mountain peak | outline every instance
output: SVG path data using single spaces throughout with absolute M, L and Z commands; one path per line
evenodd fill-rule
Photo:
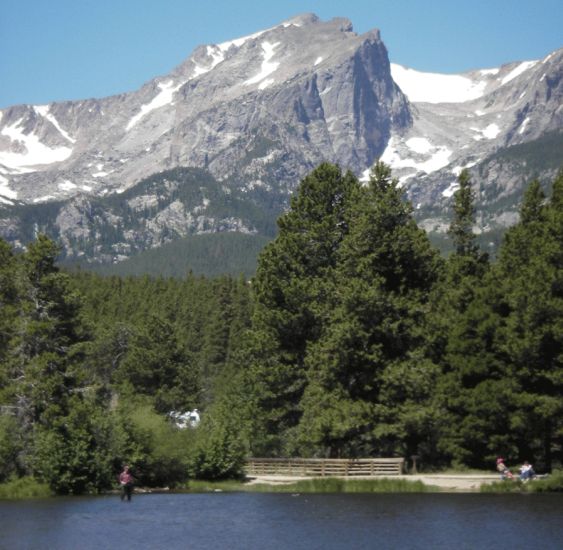
M 292 25 L 300 27 L 307 26 L 313 24 L 318 23 L 320 19 L 316 14 L 312 13 L 304 13 L 295 16 L 286 20 L 282 22 L 279 26 L 284 26 L 284 27 Z

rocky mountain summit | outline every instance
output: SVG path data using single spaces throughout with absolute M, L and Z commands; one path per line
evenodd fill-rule
M 67 257 L 84 257 L 91 261 L 118 261 L 138 252 L 187 235 L 227 231 L 263 234 L 266 214 L 273 218 L 282 211 L 301 177 L 325 159 L 361 175 L 380 157 L 391 165 L 417 210 L 420 219 L 430 231 L 441 231 L 457 175 L 464 166 L 473 170 L 483 204 L 488 201 L 490 213 L 480 221 L 483 229 L 510 224 L 528 172 L 517 161 L 505 162 L 498 153 L 551 136 L 560 145 L 563 122 L 563 48 L 539 61 L 525 61 L 459 75 L 431 75 L 391 64 L 378 30 L 356 35 L 349 20 L 340 18 L 325 22 L 310 13 L 287 20 L 275 27 L 221 44 L 200 46 L 171 74 L 153 79 L 138 91 L 105 98 L 37 105 L 18 105 L 0 110 L 0 235 L 20 245 L 36 230 L 47 231 L 63 243 Z M 539 176 L 551 176 L 551 164 Z
M 151 80 L 137 92 L 96 100 L 58 103 L 45 106 L 16 106 L 2 111 L 0 162 L 3 166 L 4 196 L 26 202 L 46 201 L 87 193 L 99 195 L 126 189 L 155 172 L 182 166 L 205 167 L 218 179 L 236 175 L 242 185 L 250 187 L 263 185 L 260 176 L 283 158 L 286 185 L 323 160 L 329 159 L 357 171 L 369 166 L 383 151 L 392 130 L 399 130 L 411 123 L 408 102 L 391 77 L 387 52 L 376 30 L 358 37 L 347 19 L 336 19 L 325 23 L 310 14 L 289 20 L 274 28 L 223 44 L 198 47 L 189 58 L 169 75 Z

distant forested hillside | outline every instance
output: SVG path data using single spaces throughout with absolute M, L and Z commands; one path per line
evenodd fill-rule
M 235 276 L 241 274 L 249 277 L 255 274 L 258 255 L 262 249 L 271 238 L 265 236 L 236 233 L 215 233 L 213 234 L 196 235 L 176 240 L 163 246 L 140 253 L 127 260 L 114 264 L 90 265 L 83 265 L 84 269 L 100 274 L 125 276 L 134 275 L 144 275 L 183 278 L 188 272 L 209 277 L 216 277 L 222 275 L 230 275 Z

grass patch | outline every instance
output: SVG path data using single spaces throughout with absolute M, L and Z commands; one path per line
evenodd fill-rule
M 302 480 L 286 485 L 268 485 L 256 484 L 248 487 L 264 492 L 278 492 L 283 493 L 287 492 L 312 493 L 414 493 L 429 492 L 434 489 L 426 485 L 420 481 L 411 481 L 400 479 L 356 480 L 348 480 L 333 478 Z
M 490 483 L 480 485 L 480 493 L 507 493 L 522 492 L 526 490 L 525 484 L 524 484 L 519 480 L 506 480 Z
M 269 484 L 265 483 L 251 484 L 235 481 L 208 482 L 193 480 L 184 486 L 184 490 L 192 492 L 215 492 L 219 491 L 232 492 L 238 491 L 247 492 L 274 493 L 412 493 L 433 492 L 439 490 L 420 481 L 412 481 L 401 479 L 351 480 L 332 478 L 298 480 L 292 483 L 282 484 Z
M 31 477 L 23 477 L 21 478 L 12 479 L 7 482 L 0 485 L 0 499 L 20 499 L 29 498 L 48 497 L 53 495 L 53 494 L 47 484 L 41 483 Z
M 487 493 L 517 493 L 554 492 L 563 492 L 563 470 L 557 470 L 547 477 L 529 481 L 525 483 L 518 479 L 501 481 L 488 484 L 483 484 L 480 489 L 480 492 Z
M 526 486 L 530 491 L 535 492 L 563 492 L 563 470 L 556 470 L 551 475 L 546 478 L 535 480 L 530 483 L 526 484 Z

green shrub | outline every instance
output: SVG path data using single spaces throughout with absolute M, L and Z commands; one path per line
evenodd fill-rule
M 187 480 L 189 458 L 193 444 L 193 435 L 192 430 L 179 430 L 161 414 L 156 413 L 149 404 L 139 404 L 126 411 L 124 418 L 130 439 L 130 449 L 123 461 L 131 464 L 134 476 L 139 484 L 153 487 L 174 486 Z
M 48 485 L 40 482 L 32 477 L 23 477 L 21 478 L 12 478 L 7 482 L 0 485 L 0 499 L 18 499 L 42 497 L 47 497 L 53 495 Z
M 58 494 L 72 494 L 95 493 L 112 487 L 114 476 L 113 469 L 121 448 L 119 429 L 115 417 L 93 402 L 76 397 L 70 400 L 69 414 L 53 419 L 50 426 L 38 426 L 35 430 L 32 462 L 33 472 L 37 478 L 48 483 L 52 490 Z
M 556 470 L 552 474 L 545 478 L 535 480 L 527 484 L 530 491 L 537 492 L 563 492 L 563 470 Z
M 240 433 L 240 428 L 230 413 L 219 406 L 205 418 L 197 431 L 196 445 L 191 455 L 189 466 L 190 476 L 198 479 L 213 480 L 233 478 L 242 478 L 245 462 L 245 448 Z

